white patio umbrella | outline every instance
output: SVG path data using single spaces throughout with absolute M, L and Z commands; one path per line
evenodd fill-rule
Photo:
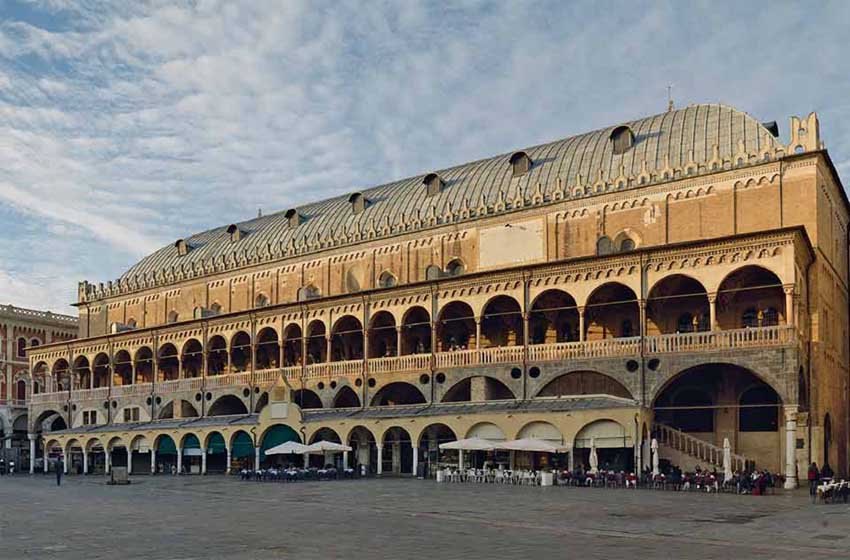
M 550 453 L 560 453 L 569 449 L 558 445 L 550 441 L 531 438 L 524 438 L 495 444 L 495 449 L 503 449 L 517 451 L 543 452 Z
M 652 472 L 653 476 L 657 476 L 660 472 L 659 465 L 659 460 L 658 441 L 656 438 L 652 438 L 651 444 L 652 460 Z
M 594 474 L 598 472 L 598 460 L 595 443 L 595 438 L 591 438 L 590 443 L 591 444 L 590 449 L 589 461 L 590 465 L 590 472 Z
M 326 452 L 344 452 L 351 451 L 352 447 L 342 444 L 334 442 L 321 440 L 323 441 L 318 441 L 306 447 L 304 452 L 312 454 L 323 454 Z
M 724 482 L 727 482 L 731 480 L 733 476 L 732 470 L 731 447 L 730 442 L 728 438 L 724 438 L 723 445 L 723 460 L 724 478 Z
M 497 443 L 481 438 L 473 437 L 471 438 L 463 439 L 445 443 L 439 445 L 439 449 L 444 450 L 490 451 L 496 448 Z
M 307 453 L 308 446 L 294 441 L 290 441 L 268 449 L 265 453 L 266 455 L 289 454 L 302 454 Z

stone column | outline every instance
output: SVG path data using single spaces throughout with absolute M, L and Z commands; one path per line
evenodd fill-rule
M 229 475 L 231 472 L 232 452 L 230 447 L 226 447 L 226 467 L 225 474 Z
M 201 474 L 204 475 L 207 473 L 207 456 L 206 449 L 202 448 L 201 449 L 202 454 L 201 457 Z
M 260 456 L 261 448 L 259 447 L 255 447 L 255 453 L 254 470 L 256 471 L 260 469 Z
M 49 465 L 48 457 L 47 454 L 47 450 L 45 449 L 43 453 L 43 473 L 46 474 L 48 473 Z
M 83 474 L 86 475 L 88 474 L 88 454 L 85 448 L 83 448 L 83 454 L 82 452 L 83 460 Z
M 29 473 L 34 474 L 35 470 L 36 448 L 36 434 L 27 434 L 30 442 L 30 462 Z
M 418 446 L 413 445 L 412 448 L 412 474 L 417 477 L 418 459 Z
M 475 317 L 476 335 L 476 339 L 475 350 L 479 350 L 481 346 L 480 342 L 481 340 L 481 317 Z
M 329 332 L 326 335 L 326 357 L 325 362 L 332 362 L 332 337 Z
M 69 471 L 68 470 L 68 460 L 72 454 L 68 453 L 63 456 L 63 474 L 67 475 Z
M 402 326 L 398 326 L 396 327 L 397 337 L 397 341 L 396 356 L 401 356 L 402 354 L 402 348 L 401 350 L 402 342 Z
M 132 468 L 133 450 L 127 446 L 126 450 L 127 460 L 127 473 L 128 475 L 132 474 Z
M 149 452 L 150 454 L 150 471 L 152 475 L 156 473 L 156 453 L 155 451 L 152 447 Z
M 710 319 L 709 324 L 709 330 L 714 331 L 718 330 L 717 323 L 716 305 L 717 297 L 717 293 L 709 293 L 708 295 Z
M 577 308 L 579 319 L 579 341 L 584 343 L 585 339 L 585 307 L 579 306 Z
M 796 457 L 796 436 L 797 414 L 797 406 L 787 406 L 784 408 L 785 418 L 786 439 L 785 476 L 785 483 L 784 487 L 787 489 L 792 489 L 797 487 Z
M 464 467 L 464 463 L 463 450 L 458 450 L 458 468 L 462 470 Z
M 794 301 L 794 285 L 784 287 L 785 295 L 785 314 L 786 324 L 790 326 L 794 326 L 796 321 L 796 317 Z
M 343 455 L 343 469 L 348 469 L 349 463 L 349 452 L 344 450 Z
M 108 448 L 104 450 L 105 460 L 105 474 L 110 474 L 111 470 L 111 452 Z
M 378 475 L 382 475 L 383 463 L 383 444 L 378 442 L 377 447 L 377 460 L 376 471 Z
M 183 459 L 182 453 L 183 449 L 178 447 L 176 450 L 177 452 L 177 475 L 182 474 L 182 457 Z
M 639 307 L 639 330 L 638 334 L 645 337 L 646 327 L 646 300 L 641 299 L 638 301 Z

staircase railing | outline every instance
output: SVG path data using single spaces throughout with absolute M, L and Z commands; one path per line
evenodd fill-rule
M 653 430 L 659 443 L 719 469 L 723 469 L 723 448 L 700 439 L 670 426 L 655 422 L 653 426 Z M 733 471 L 738 470 L 743 471 L 754 462 L 739 454 L 731 453 L 731 465 Z

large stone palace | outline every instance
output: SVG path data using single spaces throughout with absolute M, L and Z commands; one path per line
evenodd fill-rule
M 787 143 L 780 140 L 779 127 L 723 105 L 694 105 L 573 137 L 348 194 L 181 238 L 141 260 L 115 282 L 79 285 L 79 339 L 29 349 L 31 381 L 45 387 L 28 402 L 32 457 L 65 455 L 72 470 L 106 470 L 119 463 L 137 472 L 174 468 L 205 472 L 274 461 L 264 450 L 285 440 L 333 439 L 355 448 L 339 460 L 378 473 L 413 473 L 422 465 L 455 459 L 438 450 L 439 442 L 476 436 L 497 440 L 531 437 L 553 441 L 571 451 L 555 458 L 516 454 L 514 461 L 585 463 L 593 444 L 604 467 L 635 470 L 648 465 L 650 438 L 659 439 L 662 458 L 683 468 L 719 466 L 725 439 L 731 443 L 736 467 L 755 466 L 782 473 L 791 488 L 811 460 L 848 472 L 848 199 L 821 139 L 817 115 L 791 119 Z
M 34 382 L 29 374 L 29 366 L 27 358 L 27 349 L 50 343 L 67 341 L 77 336 L 78 328 L 77 318 L 55 313 L 22 308 L 9 305 L 0 305 L 0 457 L 19 460 L 29 458 L 25 455 L 29 449 L 27 404 L 32 394 L 37 394 L 46 388 L 45 380 L 41 379 Z

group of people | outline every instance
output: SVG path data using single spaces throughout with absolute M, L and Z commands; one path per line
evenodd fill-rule
M 715 469 L 705 470 L 698 466 L 692 471 L 682 471 L 678 466 L 673 466 L 666 472 L 654 474 L 648 468 L 639 474 L 622 470 L 601 470 L 594 472 L 585 469 L 582 464 L 572 470 L 563 470 L 558 473 L 557 484 L 562 485 L 593 487 L 604 487 L 668 489 L 677 491 L 734 492 L 740 494 L 763 495 L 783 482 L 782 477 L 766 470 L 736 471 L 730 480 L 726 481 L 724 475 Z
M 241 468 L 238 473 L 241 480 L 251 480 L 259 482 L 292 482 L 304 480 L 333 480 L 343 478 L 354 478 L 355 474 L 355 469 L 338 469 L 332 465 L 327 465 L 323 468 L 319 469 L 315 468 L 298 468 L 291 464 L 286 466 L 274 466 L 267 468 L 261 468 L 256 470 L 246 467 Z
M 816 462 L 812 462 L 808 469 L 807 476 L 810 495 L 813 502 L 820 497 L 825 501 L 831 497 L 832 499 L 839 498 L 846 502 L 850 496 L 850 482 L 835 483 L 834 478 L 834 473 L 828 463 L 825 463 L 822 469 L 819 469 Z M 821 486 L 821 492 L 817 491 Z

